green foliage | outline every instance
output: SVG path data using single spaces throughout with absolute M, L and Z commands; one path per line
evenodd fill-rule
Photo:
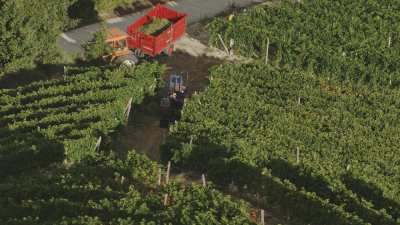
M 84 44 L 83 47 L 85 51 L 84 56 L 85 54 L 85 59 L 90 61 L 95 60 L 97 60 L 106 55 L 110 54 L 112 50 L 110 45 L 106 43 L 107 33 L 106 28 L 104 25 L 101 30 L 95 33 L 94 32 L 93 38 L 94 39 L 89 42 Z
M 158 165 L 144 156 L 130 152 L 124 160 L 111 156 L 96 155 L 88 157 L 68 168 L 52 167 L 47 173 L 38 173 L 4 179 L 0 183 L 0 190 L 2 194 L 0 198 L 0 223 L 5 224 L 135 224 L 183 224 L 192 225 L 213 224 L 236 225 L 253 224 L 248 217 L 250 208 L 242 202 L 235 202 L 210 187 L 205 188 L 198 186 L 180 186 L 173 183 L 167 186 L 159 187 L 155 185 L 157 181 Z M 168 206 L 163 206 L 164 194 L 169 194 L 169 201 Z
M 124 111 L 129 99 L 133 99 L 132 104 L 140 103 L 146 95 L 154 94 L 157 84 L 157 80 L 164 71 L 164 67 L 158 64 L 142 64 L 133 70 L 129 68 L 119 68 L 102 70 L 98 68 L 87 68 L 81 69 L 71 68 L 67 71 L 68 75 L 64 80 L 53 80 L 37 82 L 16 89 L 0 90 L 0 125 L 4 123 L 4 127 L 0 128 L 0 142 L 2 146 L 0 153 L 8 154 L 8 148 L 16 149 L 15 144 L 11 143 L 14 139 L 14 135 L 10 135 L 10 131 L 20 135 L 28 134 L 35 132 L 42 135 L 49 140 L 62 142 L 69 160 L 78 161 L 86 155 L 94 154 L 96 140 L 101 136 L 105 136 L 116 130 L 118 126 L 125 122 Z M 7 165 L 14 163 L 16 161 L 8 161 Z
M 388 86 L 392 82 L 397 85 L 400 80 L 400 64 L 398 59 L 400 55 L 400 15 L 396 12 L 400 5 L 399 1 L 385 0 L 372 0 L 368 1 L 358 0 L 340 0 L 334 1 L 323 0 L 319 1 L 304 1 L 300 4 L 293 3 L 293 1 L 284 1 L 277 7 L 262 6 L 249 9 L 245 12 L 237 14 L 232 21 L 217 19 L 208 26 L 211 34 L 210 41 L 213 45 L 221 46 L 217 34 L 221 34 L 227 44 L 231 38 L 235 41 L 234 50 L 239 54 L 265 60 L 267 39 L 270 39 L 269 54 L 271 63 L 281 67 L 288 66 L 292 68 L 302 68 L 320 75 L 341 81 Z
M 59 53 L 56 44 L 57 36 L 66 28 L 71 26 L 75 23 L 69 19 L 67 11 L 73 0 L 62 0 L 58 1 L 38 0 L 33 1 L 25 0 L 13 0 L 11 1 L 5 1 L 0 6 L 0 72 L 0 76 L 4 74 L 18 71 L 22 69 L 28 69 L 34 67 L 36 63 L 54 63 L 59 57 Z
M 133 6 L 131 5 L 139 0 L 94 0 L 96 9 L 100 12 L 111 10 L 112 10 L 118 7 L 126 7 Z
M 307 73 L 294 71 L 278 71 L 264 65 L 233 65 L 229 64 L 212 69 L 210 88 L 203 93 L 194 97 L 184 108 L 181 121 L 172 127 L 170 139 L 165 148 L 174 161 L 185 167 L 205 171 L 221 184 L 226 185 L 233 182 L 239 186 L 241 190 L 253 193 L 263 193 L 268 202 L 275 202 L 308 222 L 315 224 L 398 224 L 400 219 L 400 190 L 399 185 L 400 175 L 400 158 L 398 154 L 400 133 L 400 111 L 399 90 L 361 86 L 341 86 L 333 81 L 328 81 Z M 296 164 L 296 148 L 300 150 L 300 163 Z M 302 214 L 298 212 L 300 208 L 305 209 Z M 245 184 L 249 189 L 242 189 Z

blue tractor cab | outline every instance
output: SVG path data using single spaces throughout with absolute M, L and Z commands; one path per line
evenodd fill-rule
M 182 75 L 172 74 L 169 78 L 169 89 L 170 93 L 175 92 L 180 92 L 184 91 L 185 88 L 183 84 L 183 77 Z

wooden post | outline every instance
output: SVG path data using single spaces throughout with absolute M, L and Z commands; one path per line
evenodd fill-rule
M 302 104 L 301 103 L 301 97 L 298 97 L 298 105 Z
M 125 108 L 124 114 L 126 121 L 128 121 L 130 112 L 131 111 L 131 107 L 133 99 L 134 98 L 130 98 Z
M 265 221 L 264 216 L 265 218 L 264 211 L 265 210 L 261 209 L 261 216 L 260 214 L 261 220 L 261 225 L 265 225 Z
M 232 51 L 234 44 L 234 39 L 230 39 L 230 41 L 229 46 L 230 46 L 229 50 L 229 54 L 232 55 L 233 55 L 233 51 Z
M 189 143 L 191 147 L 193 143 L 193 136 L 191 136 L 190 139 L 190 143 Z
M 269 51 L 269 47 L 270 41 L 268 37 L 267 40 L 266 53 L 265 60 L 265 64 L 268 65 Z
M 158 179 L 158 184 L 160 187 L 161 184 L 162 174 L 162 170 L 163 169 L 159 168 Z
M 170 171 L 171 163 L 172 162 L 168 161 L 167 169 L 166 180 L 166 184 L 170 183 L 169 182 Z
M 392 47 L 391 46 L 391 36 L 389 36 L 388 41 L 388 48 Z
M 218 34 L 219 39 L 223 46 L 225 50 L 227 55 L 229 55 L 229 51 L 222 38 L 220 34 Z
M 299 147 L 297 147 L 296 152 L 296 163 L 299 164 L 300 160 L 300 152 Z
M 64 69 L 63 73 L 63 77 L 65 81 L 67 74 L 67 70 L 66 66 L 63 66 L 63 71 Z
M 206 187 L 206 179 L 204 174 L 202 174 L 202 183 L 203 187 Z
M 164 194 L 164 206 L 167 206 L 168 202 L 168 194 Z
M 100 147 L 102 139 L 102 137 L 100 136 L 97 141 L 95 147 L 96 152 Z

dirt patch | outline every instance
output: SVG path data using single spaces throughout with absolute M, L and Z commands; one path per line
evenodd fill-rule
M 124 149 L 124 151 L 130 151 L 134 150 L 142 154 L 146 155 L 151 159 L 155 161 L 160 161 L 160 154 L 159 147 L 164 143 L 167 136 L 168 130 L 163 128 L 159 128 L 159 117 L 154 115 L 145 115 L 147 114 L 142 112 L 138 112 L 133 116 L 133 120 L 129 124 L 129 125 L 123 128 L 119 137 L 120 143 Z
M 139 106 L 133 108 L 133 114 L 127 126 L 123 127 L 117 139 L 119 150 L 123 152 L 121 153 L 133 150 L 146 155 L 150 158 L 156 161 L 160 161 L 160 147 L 165 141 L 168 135 L 168 129 L 160 127 L 160 121 L 162 117 L 159 106 L 160 101 L 166 94 L 165 90 L 159 90 L 156 96 L 149 98 Z M 207 78 L 210 68 L 221 63 L 221 61 L 217 59 L 205 56 L 201 56 L 195 57 L 187 53 L 180 51 L 176 51 L 171 57 L 164 57 L 158 60 L 161 63 L 166 65 L 168 69 L 163 77 L 166 81 L 171 73 L 185 73 L 184 82 L 188 89 L 189 97 L 196 91 L 202 91 L 207 86 L 209 82 Z
M 185 52 L 190 55 L 196 57 L 201 57 L 203 56 L 216 59 L 222 60 L 233 61 L 237 61 L 246 63 L 251 61 L 252 60 L 244 57 L 233 55 L 214 47 L 210 47 L 206 45 L 200 41 L 187 35 L 186 35 L 181 38 L 181 39 L 177 41 L 175 45 L 175 49 L 179 51 Z

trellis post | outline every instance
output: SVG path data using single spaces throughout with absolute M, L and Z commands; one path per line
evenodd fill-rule
M 300 151 L 298 146 L 296 149 L 296 163 L 299 164 L 300 160 Z
M 63 75 L 64 81 L 66 79 L 67 75 L 67 69 L 65 65 L 63 67 Z
M 204 174 L 202 174 L 202 183 L 203 187 L 206 187 L 206 179 Z
M 162 174 L 162 170 L 163 169 L 159 168 L 158 177 L 158 184 L 160 187 L 161 184 Z
M 232 52 L 234 44 L 234 39 L 230 39 L 229 48 L 230 46 L 229 50 L 229 54 L 232 55 L 233 55 L 233 50 Z
M 169 161 L 168 161 L 167 169 L 166 180 L 166 184 L 170 183 L 169 182 L 170 170 L 171 166 L 171 162 Z
M 268 37 L 267 40 L 266 53 L 265 60 L 265 64 L 268 65 L 269 53 L 269 49 L 270 41 Z
M 95 147 L 95 151 L 97 151 L 100 147 L 102 139 L 102 137 L 100 136 L 97 141 Z
M 264 220 L 265 214 L 264 216 L 265 213 L 263 209 L 261 209 L 261 216 L 260 214 L 261 220 L 261 225 L 265 225 L 265 218 Z
M 224 48 L 227 55 L 230 55 L 229 51 L 222 38 L 220 34 L 218 34 L 218 37 Z
M 193 142 L 193 136 L 191 136 L 190 139 L 189 145 L 192 146 Z
M 131 97 L 128 102 L 125 108 L 124 114 L 126 121 L 128 121 L 130 112 L 131 111 L 131 107 L 133 99 L 132 97 Z
M 167 206 L 168 202 L 168 194 L 164 194 L 164 206 Z

